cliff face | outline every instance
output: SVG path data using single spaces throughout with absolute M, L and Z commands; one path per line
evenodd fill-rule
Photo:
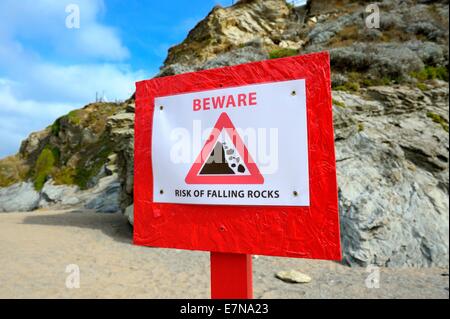
M 354 89 L 364 87 L 394 83 L 416 82 L 418 76 L 410 76 L 416 72 L 420 72 L 425 68 L 435 67 L 446 69 L 448 62 L 448 1 L 405 1 L 385 0 L 379 4 L 379 26 L 375 28 L 367 28 L 367 22 L 373 22 L 364 1 L 337 0 L 329 1 L 310 1 L 308 6 L 303 8 L 292 8 L 283 0 L 273 0 L 267 1 L 253 0 L 239 2 L 234 6 L 226 8 L 216 8 L 191 31 L 183 43 L 170 49 L 161 74 L 166 75 L 177 73 L 181 71 L 204 69 L 226 64 L 224 54 L 235 55 L 234 60 L 241 62 L 236 56 L 243 56 L 243 60 L 257 60 L 262 56 L 274 58 L 303 53 L 329 50 L 331 54 L 334 84 L 335 88 Z M 446 73 L 441 69 L 437 71 Z
M 368 29 L 366 25 L 366 4 L 362 1 L 338 0 L 326 1 L 312 0 L 305 8 L 292 8 L 283 0 L 247 0 L 227 8 L 217 7 L 191 31 L 183 43 L 170 49 L 160 76 L 324 50 L 330 50 L 332 68 L 334 113 L 342 238 L 345 262 L 352 265 L 423 266 L 448 265 L 449 224 L 448 175 L 449 142 L 448 131 L 448 1 L 400 1 L 386 0 L 380 3 L 380 28 Z M 134 106 L 132 101 L 115 106 L 97 105 L 104 113 L 89 112 L 95 105 L 79 110 L 82 120 L 72 123 L 70 114 L 42 132 L 33 133 L 23 144 L 19 155 L 0 161 L 0 186 L 14 185 L 0 191 L 0 211 L 10 197 L 21 192 L 36 202 L 37 198 L 57 198 L 54 184 L 74 184 L 87 191 L 74 191 L 69 197 L 93 208 L 105 207 L 103 199 L 120 190 L 115 198 L 123 210 L 132 203 L 133 187 L 133 138 Z M 40 193 L 25 185 L 14 183 L 29 179 L 35 184 L 40 177 L 45 184 Z M 46 169 L 51 153 L 58 159 L 51 170 Z M 89 190 L 97 195 L 86 200 Z M 62 204 L 61 200 L 52 200 L 50 204 Z M 132 218 L 132 210 L 127 208 L 127 215 Z
M 185 41 L 169 50 L 165 65 L 177 63 L 191 65 L 205 62 L 224 52 L 237 48 L 242 45 L 256 39 L 263 39 L 268 46 L 275 45 L 275 43 L 280 43 L 282 35 L 293 18 L 294 14 L 288 5 L 284 0 L 268 0 L 264 1 L 240 1 L 232 7 L 227 8 L 223 8 L 219 6 L 215 7 L 206 18 L 199 23 L 189 34 Z
M 92 103 L 81 109 L 75 110 L 57 120 L 51 125 L 42 131 L 33 133 L 22 143 L 19 153 L 15 155 L 0 161 L 0 187 L 12 186 L 13 191 L 17 188 L 18 195 L 9 189 L 0 189 L 0 211 L 21 210 L 30 210 L 55 204 L 66 206 L 83 204 L 87 207 L 106 212 L 113 212 L 119 209 L 120 185 L 118 181 L 118 174 L 121 170 L 121 157 L 118 149 L 119 145 L 114 140 L 116 124 L 116 118 L 120 118 L 122 113 L 126 112 L 128 103 Z M 16 206 L 10 197 L 21 197 Z M 134 116 L 130 121 L 133 127 Z M 21 183 L 18 188 L 16 183 Z
M 89 188 L 95 184 L 91 179 L 99 173 L 104 165 L 111 160 L 107 158 L 113 154 L 112 144 L 106 129 L 107 118 L 125 108 L 124 104 L 108 103 L 93 103 L 81 109 L 75 110 L 57 120 L 51 125 L 42 131 L 33 133 L 23 142 L 17 155 L 9 159 L 14 160 L 23 167 L 22 177 L 27 177 L 33 182 L 36 189 L 40 191 L 48 177 L 52 177 L 57 184 L 74 184 L 83 189 Z M 12 175 L 8 177 L 4 176 L 4 186 L 17 180 L 19 176 Z

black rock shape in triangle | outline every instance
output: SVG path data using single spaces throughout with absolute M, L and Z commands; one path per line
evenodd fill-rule
M 223 144 L 219 142 L 217 143 L 199 174 L 200 175 L 235 175 L 235 172 L 230 167 L 228 162 L 225 157 L 225 152 Z

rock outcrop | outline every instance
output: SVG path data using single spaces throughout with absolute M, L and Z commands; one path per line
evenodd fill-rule
M 134 225 L 134 205 L 129 205 L 131 206 L 127 207 L 124 214 L 127 218 L 130 225 Z
M 35 190 L 32 183 L 26 182 L 21 182 L 6 188 L 0 188 L 0 212 L 10 212 L 14 211 L 21 212 L 21 211 L 25 212 L 30 211 L 36 209 L 39 205 L 40 197 L 39 193 Z
M 215 9 L 195 28 L 181 45 L 171 49 L 160 76 L 249 62 L 271 57 L 280 57 L 301 53 L 329 50 L 331 55 L 339 194 L 344 262 L 351 265 L 416 266 L 448 265 L 449 228 L 448 171 L 449 146 L 448 131 L 448 1 L 436 1 L 418 4 L 413 1 L 404 1 L 400 4 L 386 0 L 380 3 L 380 29 L 367 29 L 365 6 L 353 1 L 310 1 L 304 11 L 290 10 L 287 14 L 285 1 L 260 1 L 254 0 L 224 9 Z M 275 7 L 280 8 L 272 32 L 249 31 L 243 35 L 248 26 L 246 16 L 251 16 L 250 25 L 267 23 L 271 19 L 256 8 L 271 6 L 266 12 L 273 12 Z M 198 40 L 204 38 L 220 39 L 219 44 Z M 241 9 L 252 11 L 242 15 Z M 231 24 L 227 18 L 236 16 Z M 230 40 L 223 40 L 231 33 Z
M 216 6 L 205 19 L 200 22 L 189 34 L 186 40 L 170 49 L 164 65 L 171 65 L 177 63 L 187 65 L 192 65 L 204 63 L 222 53 L 237 48 L 242 45 L 257 39 L 262 39 L 267 46 L 274 46 L 283 43 L 283 35 L 290 23 L 294 18 L 294 13 L 288 4 L 283 0 L 276 0 L 254 1 L 241 0 L 234 6 L 227 8 Z
M 26 211 L 53 206 L 60 207 L 66 207 L 71 205 L 95 209 L 100 212 L 111 212 L 120 210 L 121 185 L 118 177 L 120 157 L 115 152 L 113 148 L 117 146 L 114 142 L 107 127 L 108 118 L 117 114 L 127 109 L 127 103 L 92 103 L 82 109 L 76 110 L 58 119 L 50 126 L 40 132 L 32 133 L 22 144 L 18 154 L 0 161 L 0 187 L 4 187 L 0 196 L 0 210 L 7 211 L 15 211 L 19 209 Z M 19 198 L 29 198 L 31 193 L 37 200 L 37 204 L 14 207 L 7 203 Z
M 123 210 L 130 205 L 133 201 L 134 175 L 134 116 L 135 105 L 131 101 L 124 110 L 108 118 L 107 123 L 107 131 L 113 144 L 113 149 L 117 157 L 117 164 L 119 177 L 119 181 L 121 185 L 120 205 Z
M 350 264 L 376 264 L 388 266 L 419 266 L 444 265 L 448 263 L 449 210 L 448 189 L 448 132 L 438 123 L 433 122 L 429 114 L 440 114 L 448 117 L 448 83 L 439 83 L 436 88 L 423 92 L 416 88 L 400 87 L 375 87 L 362 91 L 358 95 L 334 91 L 337 163 L 342 236 L 345 261 Z
M 5 188 L 0 188 L 0 212 L 27 212 L 43 208 L 61 209 L 70 208 L 82 208 L 94 210 L 100 213 L 115 213 L 121 211 L 120 205 L 121 187 L 117 174 L 115 174 L 110 176 L 106 176 L 99 179 L 94 187 L 86 190 L 81 190 L 78 186 L 68 185 L 55 185 L 53 180 L 48 180 L 41 191 L 36 191 L 33 183 L 27 182 L 21 182 Z

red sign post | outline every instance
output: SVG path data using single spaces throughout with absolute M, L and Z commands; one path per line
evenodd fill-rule
M 303 258 L 341 260 L 335 154 L 334 150 L 329 53 L 318 53 L 153 79 L 137 83 L 136 99 L 135 146 L 135 207 L 134 244 L 145 246 L 207 251 L 211 252 L 211 298 L 252 298 L 252 254 Z M 205 133 L 195 138 L 200 125 Z M 268 143 L 273 147 L 267 150 Z
M 251 255 L 240 254 L 220 253 L 211 252 L 211 298 L 216 299 L 253 299 L 252 274 L 252 259 Z

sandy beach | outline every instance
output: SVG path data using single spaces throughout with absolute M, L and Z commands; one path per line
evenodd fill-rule
M 209 298 L 209 253 L 139 247 L 132 245 L 132 229 L 122 214 L 100 214 L 88 211 L 38 211 L 31 213 L 18 213 L 0 214 L 0 298 Z M 254 258 L 254 288 L 255 298 L 449 298 L 449 284 L 448 269 L 442 268 L 412 269 L 380 269 L 380 279 L 379 288 L 367 288 L 366 283 L 368 273 L 366 268 L 350 268 L 334 262 L 290 259 L 258 256 Z M 276 271 L 296 269 L 312 277 L 312 282 L 307 284 L 289 284 L 275 278 Z M 80 271 L 80 288 L 70 289 L 66 287 L 66 266 L 76 264 Z

